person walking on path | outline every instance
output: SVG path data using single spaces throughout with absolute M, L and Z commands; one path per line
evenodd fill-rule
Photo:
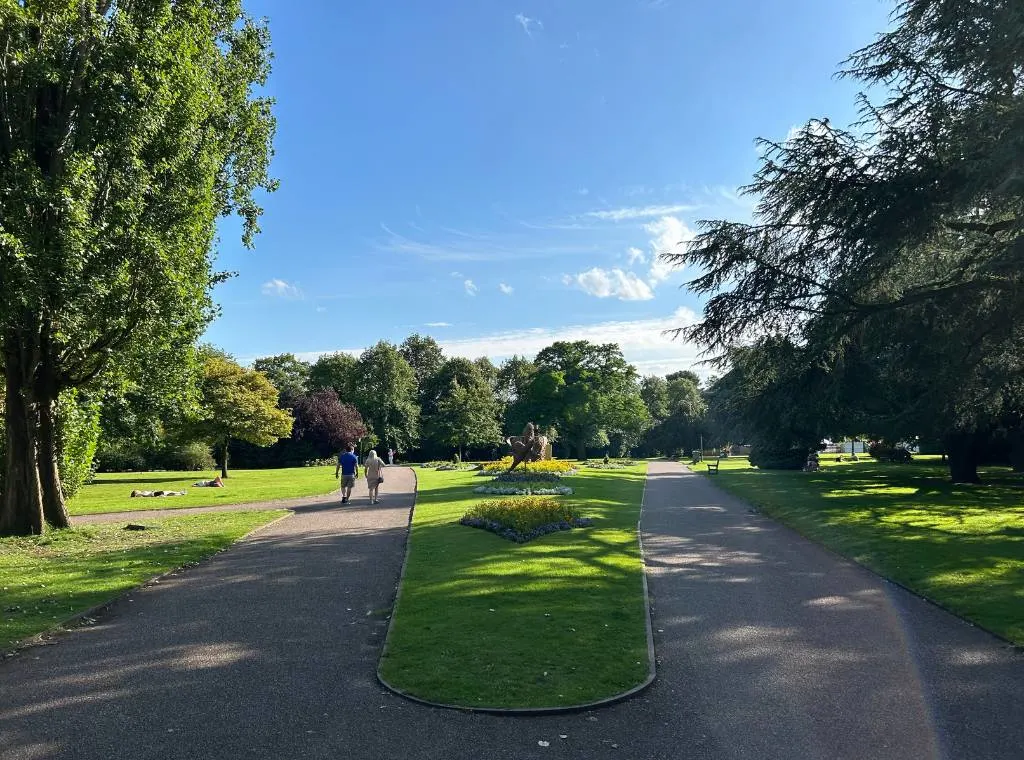
M 371 450 L 364 464 L 364 471 L 367 483 L 371 504 L 376 504 L 378 500 L 378 489 L 383 480 L 382 474 L 384 463 L 382 459 L 378 457 L 375 450 Z
M 388 465 L 390 466 L 394 464 L 394 457 L 395 453 L 393 449 L 389 447 L 388 454 Z
M 335 477 L 339 477 L 339 471 L 341 474 L 341 484 L 342 504 L 347 503 L 350 499 L 352 490 L 355 484 L 355 480 L 358 475 L 358 459 L 354 452 L 354 445 L 349 444 L 345 453 L 340 455 L 336 469 Z

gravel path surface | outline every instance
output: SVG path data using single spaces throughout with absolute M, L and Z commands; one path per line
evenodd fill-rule
M 324 503 L 304 507 L 209 561 L 132 594 L 91 626 L 0 663 L 0 758 L 353 758 L 786 758 L 1020 758 L 1024 735 L 1021 693 L 1024 657 L 995 639 L 782 528 L 674 463 L 651 463 L 643 519 L 659 661 L 659 681 L 632 701 L 590 713 L 530 718 L 482 716 L 417 706 L 387 692 L 375 682 L 374 671 L 401 562 L 415 479 L 410 469 L 389 469 L 388 492 L 380 505 Z

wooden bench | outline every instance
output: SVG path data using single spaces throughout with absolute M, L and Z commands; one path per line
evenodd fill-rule
M 721 458 L 719 458 L 713 463 L 707 460 L 706 464 L 707 470 L 710 473 L 717 473 L 719 469 Z

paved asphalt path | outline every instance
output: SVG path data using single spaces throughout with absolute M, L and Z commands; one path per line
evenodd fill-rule
M 0 664 L 0 758 L 353 758 L 738 758 L 821 759 L 1021 758 L 1024 745 L 1024 657 L 1014 649 L 750 511 L 748 506 L 674 463 L 651 463 L 643 521 L 659 668 L 659 679 L 648 691 L 622 704 L 586 713 L 530 718 L 484 716 L 419 706 L 388 693 L 375 682 L 374 670 L 402 557 L 413 487 L 411 470 L 388 470 L 388 492 L 380 505 L 323 503 L 297 508 L 295 516 L 268 527 L 211 560 L 134 594 L 90 626 Z

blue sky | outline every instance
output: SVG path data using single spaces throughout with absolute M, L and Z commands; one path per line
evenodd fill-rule
M 383 339 L 399 342 L 412 332 L 432 335 L 453 355 L 502 357 L 536 351 L 556 339 L 616 340 L 644 375 L 691 367 L 699 350 L 660 334 L 693 318 L 701 303 L 683 288 L 688 272 L 666 270 L 653 255 L 689 237 L 700 218 L 748 218 L 752 201 L 736 194 L 757 167 L 756 136 L 783 139 L 792 128 L 820 115 L 844 124 L 854 119 L 854 84 L 833 78 L 839 61 L 885 28 L 892 4 L 876 0 L 470 0 L 340 3 L 335 0 L 249 0 L 248 12 L 269 18 L 276 59 L 268 90 L 277 100 L 278 131 L 274 169 L 282 188 L 264 199 L 263 231 L 253 252 L 241 248 L 234 224 L 223 224 L 217 266 L 240 273 L 214 293 L 223 312 L 206 337 L 244 360 L 287 351 L 311 358 L 322 352 L 360 349 Z

